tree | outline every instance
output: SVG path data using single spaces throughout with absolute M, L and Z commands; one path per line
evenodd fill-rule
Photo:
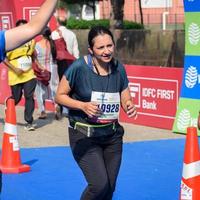
M 140 13 L 141 23 L 143 26 L 143 13 L 142 9 L 141 0 L 139 0 L 139 7 Z
M 124 10 L 124 5 L 125 1 L 123 0 L 110 0 L 111 2 L 112 7 L 111 16 L 111 27 L 113 23 L 113 28 L 123 28 L 123 24 Z M 84 4 L 92 8 L 93 12 L 94 20 L 95 18 L 95 10 L 96 12 L 95 5 L 95 0 L 62 0 L 62 2 L 65 2 L 69 4 L 75 4 L 75 3 L 80 5 L 82 8 Z M 98 0 L 101 1 L 103 0 Z
M 114 22 L 114 28 L 123 28 L 123 24 L 124 10 L 124 0 L 111 0 L 112 9 L 111 14 L 111 20 L 115 21 Z M 112 25 L 112 22 L 111 23 Z

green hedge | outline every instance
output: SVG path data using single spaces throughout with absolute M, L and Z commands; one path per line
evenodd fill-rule
M 123 23 L 124 29 L 144 29 L 144 26 L 142 24 L 130 21 L 126 21 L 126 19 Z
M 78 20 L 71 18 L 67 21 L 67 27 L 70 29 L 89 29 L 94 26 L 99 25 L 105 26 L 105 27 L 109 28 L 110 26 L 110 21 L 105 19 L 99 20 Z M 138 23 L 129 21 L 124 21 L 124 25 L 123 23 L 124 29 L 144 29 L 144 26 Z

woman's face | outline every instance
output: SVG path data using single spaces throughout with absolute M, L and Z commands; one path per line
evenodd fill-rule
M 113 56 L 114 48 L 114 44 L 111 37 L 107 34 L 102 34 L 104 35 L 99 35 L 93 39 L 93 45 L 94 43 L 92 50 L 91 50 L 94 56 L 99 60 L 106 63 L 110 62 Z

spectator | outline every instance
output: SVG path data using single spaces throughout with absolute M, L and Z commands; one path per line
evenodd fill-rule
M 36 96 L 38 104 L 38 106 L 40 114 L 39 118 L 44 120 L 47 116 L 47 115 L 45 111 L 45 99 L 51 99 L 56 107 L 57 107 L 54 100 L 59 80 L 58 79 L 57 69 L 56 58 L 56 50 L 54 42 L 51 38 L 51 32 L 50 28 L 47 27 L 43 30 L 42 35 L 42 39 L 38 42 L 36 43 L 35 50 L 35 61 L 38 66 L 43 70 L 47 70 L 51 72 L 51 78 L 49 84 L 50 85 L 44 85 L 41 80 L 37 80 L 36 91 Z M 55 112 L 55 118 L 59 120 L 59 113 Z
M 14 50 L 10 51 L 7 53 L 7 57 L 4 62 L 8 67 L 9 68 L 8 73 L 8 82 L 11 87 L 12 97 L 15 101 L 16 106 L 20 101 L 24 92 L 25 101 L 25 105 L 24 118 L 27 123 L 25 127 L 25 129 L 29 131 L 33 131 L 35 129 L 32 124 L 33 120 L 34 104 L 34 93 L 36 85 L 36 81 L 33 69 L 32 68 L 32 58 L 34 51 L 35 46 L 35 42 L 36 41 L 32 40 Z M 27 23 L 27 21 L 23 19 L 16 21 L 16 27 L 20 26 Z
M 57 24 L 58 26 L 56 30 L 52 32 L 52 39 L 55 40 L 61 37 L 62 36 L 64 39 L 65 40 L 67 49 L 71 55 L 72 54 L 75 58 L 79 58 L 79 52 L 77 39 L 75 34 L 70 30 L 66 28 L 66 24 L 67 18 L 68 10 L 65 10 L 66 14 L 67 15 L 62 16 L 58 15 L 57 18 Z M 68 67 L 67 61 L 65 60 L 57 60 L 58 70 L 59 79 L 60 81 L 65 71 Z M 61 36 L 60 37 L 59 31 L 61 34 Z
M 65 41 L 68 52 L 76 58 L 79 58 L 79 52 L 77 39 L 75 34 L 70 30 L 66 28 L 67 17 L 68 15 L 68 10 L 66 9 L 61 9 L 62 12 L 63 10 L 62 14 L 59 14 L 58 12 L 57 20 L 57 24 L 58 26 L 56 30 L 52 32 L 52 39 L 55 40 L 61 38 L 59 37 L 63 37 Z M 64 73 L 68 67 L 68 61 L 65 59 L 61 60 L 57 60 L 58 69 L 57 67 L 58 72 L 59 80 L 61 80 Z M 60 113 L 61 116 L 63 112 L 67 118 L 68 114 L 68 110 L 67 108 L 60 105 L 61 106 L 57 107 L 57 113 Z

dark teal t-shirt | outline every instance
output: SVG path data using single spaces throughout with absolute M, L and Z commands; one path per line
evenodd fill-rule
M 117 61 L 115 61 L 113 65 L 111 67 L 111 72 L 109 75 L 103 76 L 96 74 L 93 70 L 91 66 L 86 63 L 84 58 L 82 57 L 81 57 L 72 64 L 66 71 L 64 75 L 69 82 L 69 83 L 71 90 L 70 96 L 74 99 L 79 100 L 85 102 L 90 102 L 91 100 L 91 95 L 92 91 L 116 93 L 117 92 L 121 93 L 122 91 L 128 87 L 128 81 L 127 77 L 126 72 L 123 65 Z M 69 109 L 69 117 L 76 121 L 80 121 L 83 122 L 88 121 L 87 119 L 87 115 L 83 112 L 79 110 L 75 110 Z
M 0 62 L 2 62 L 5 58 L 6 53 L 5 50 L 5 31 L 0 31 Z

